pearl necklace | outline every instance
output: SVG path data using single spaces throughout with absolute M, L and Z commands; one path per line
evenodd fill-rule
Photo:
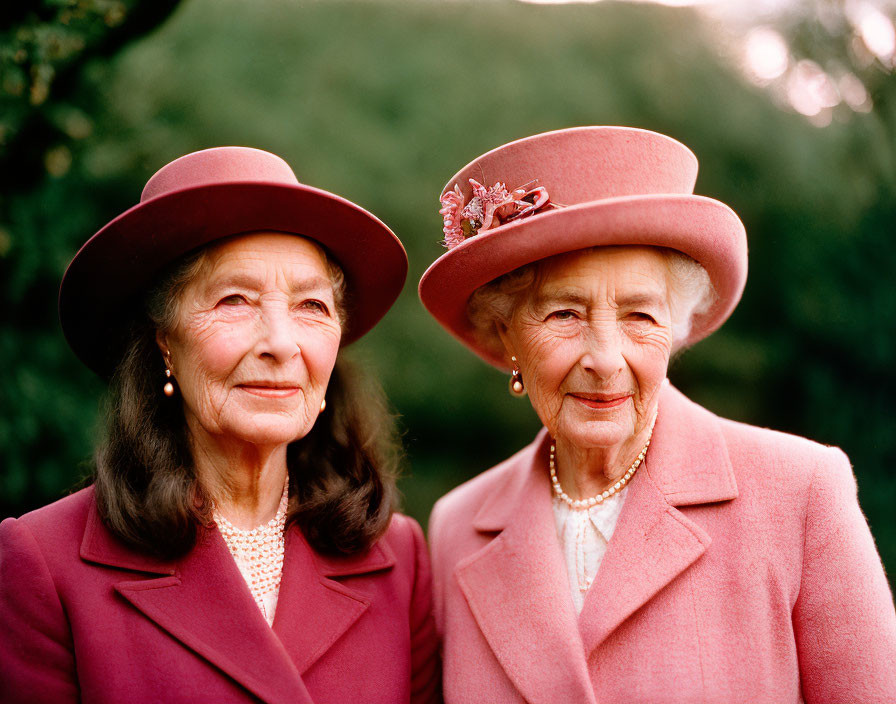
M 288 503 L 288 477 L 287 477 L 276 514 L 269 522 L 249 530 L 238 529 L 215 508 L 213 514 L 217 527 L 246 581 L 254 599 L 264 615 L 270 621 L 265 605 L 265 596 L 279 593 L 285 549 L 285 526 Z
M 575 510 L 583 510 L 598 505 L 621 490 L 630 480 L 644 459 L 650 443 L 657 416 L 655 413 L 645 445 L 623 477 L 612 486 L 600 494 L 586 499 L 573 500 L 562 488 L 556 473 L 555 460 L 556 447 L 553 439 L 550 446 L 549 464 L 551 481 L 555 495 Z

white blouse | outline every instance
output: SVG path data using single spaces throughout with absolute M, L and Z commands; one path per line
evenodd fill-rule
M 628 490 L 628 486 L 599 504 L 587 509 L 575 510 L 558 497 L 553 497 L 553 508 L 559 542 L 567 569 L 572 600 L 577 613 L 581 613 L 587 591 L 593 582 L 612 536 Z

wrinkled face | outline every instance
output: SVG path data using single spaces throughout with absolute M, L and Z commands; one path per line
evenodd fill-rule
M 226 240 L 210 249 L 198 275 L 188 283 L 180 297 L 177 325 L 169 334 L 157 337 L 163 354 L 168 353 L 191 432 L 221 436 L 260 445 L 284 444 L 304 436 L 316 421 L 342 337 L 324 253 L 314 242 L 297 236 L 274 233 L 259 233 Z
M 667 268 L 661 253 L 650 247 L 608 247 L 574 252 L 547 259 L 541 264 L 536 283 L 517 307 L 508 326 L 500 332 L 508 356 L 516 355 L 531 403 L 550 433 L 582 448 L 611 448 L 621 444 L 650 424 L 659 389 L 666 375 L 672 341 L 672 324 L 668 297 Z

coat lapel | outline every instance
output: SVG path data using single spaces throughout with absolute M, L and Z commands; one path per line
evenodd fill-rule
M 590 654 L 617 627 L 701 556 L 710 543 L 709 537 L 703 530 L 666 502 L 662 493 L 651 480 L 645 466 L 633 480 L 615 531 L 587 597 L 579 620 L 585 651 Z
M 302 674 L 346 632 L 369 607 L 369 598 L 334 579 L 389 570 L 395 565 L 395 556 L 383 540 L 359 556 L 324 557 L 312 550 L 297 527 L 287 532 L 287 539 L 283 575 L 273 629 L 288 652 L 297 671 Z
M 460 563 L 456 569 L 457 579 L 479 627 L 505 672 L 527 701 L 533 704 L 567 701 L 590 703 L 595 701 L 557 538 L 547 475 L 547 436 L 543 431 L 536 442 L 517 457 L 518 468 L 508 473 L 507 485 L 495 491 L 477 515 L 473 526 L 482 533 L 501 532 L 483 548 Z
M 388 548 L 378 544 L 360 556 L 326 559 L 313 552 L 295 525 L 287 533 L 283 576 L 273 630 L 269 627 L 257 607 L 224 542 L 217 530 L 204 531 L 194 549 L 180 561 L 161 561 L 137 552 L 117 541 L 103 525 L 93 504 L 89 513 L 81 550 L 83 560 L 154 575 L 148 579 L 124 580 L 114 585 L 116 591 L 149 619 L 264 701 L 273 704 L 309 704 L 313 703 L 300 675 L 345 633 L 370 604 L 367 598 L 332 578 L 388 570 L 394 565 L 394 556 Z
M 614 630 L 698 559 L 711 543 L 711 538 L 702 528 L 675 507 L 730 500 L 737 497 L 737 487 L 718 419 L 709 412 L 692 403 L 671 386 L 667 386 L 660 399 L 660 412 L 647 458 L 632 482 L 614 534 L 586 600 L 579 621 L 585 652 L 590 655 Z
M 313 703 L 287 650 L 268 625 L 255 603 L 218 530 L 203 530 L 196 545 L 186 557 L 175 562 L 159 561 L 132 550 L 115 539 L 101 523 L 95 507 L 91 506 L 81 550 L 82 559 L 114 567 L 154 574 L 153 578 L 121 581 L 114 585 L 116 591 L 145 616 L 197 654 L 232 678 L 260 699 L 271 704 Z
M 312 702 L 303 682 L 284 646 L 263 618 L 219 533 L 215 530 L 205 531 L 197 546 L 179 563 L 175 574 L 168 577 L 136 581 L 122 581 L 114 586 L 117 591 L 148 618 L 264 701 L 273 704 L 292 702 Z

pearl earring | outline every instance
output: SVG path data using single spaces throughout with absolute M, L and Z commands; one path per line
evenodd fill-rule
M 511 360 L 513 364 L 513 369 L 509 384 L 510 394 L 516 397 L 521 397 L 525 396 L 527 392 L 523 383 L 521 372 L 518 365 L 516 356 L 512 356 Z
M 325 398 L 321 401 L 320 408 L 320 412 L 323 413 L 326 408 L 327 403 Z
M 165 374 L 168 380 L 163 387 L 163 393 L 168 397 L 172 397 L 174 394 L 174 386 L 170 380 L 171 376 L 171 370 L 166 367 Z

